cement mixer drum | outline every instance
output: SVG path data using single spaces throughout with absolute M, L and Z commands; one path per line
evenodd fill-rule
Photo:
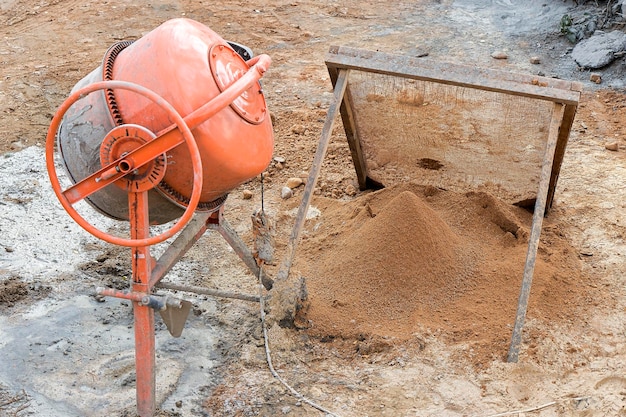
M 216 97 L 246 73 L 249 68 L 241 53 L 241 45 L 231 45 L 206 26 L 189 19 L 175 19 L 166 22 L 135 42 L 123 42 L 113 45 L 105 55 L 102 65 L 85 77 L 74 87 L 73 92 L 95 82 L 111 80 L 131 82 L 152 90 L 172 105 L 181 116 L 185 117 Z M 174 123 L 159 104 L 128 90 L 117 89 L 94 92 L 77 101 L 64 115 L 58 133 L 58 148 L 71 179 L 77 183 L 130 150 L 148 141 Z M 270 162 L 274 143 L 271 122 L 260 83 L 256 83 L 227 106 L 192 130 L 202 160 L 203 176 L 201 198 L 196 210 L 211 211 L 220 207 L 231 190 L 262 172 Z M 149 192 L 150 222 L 160 224 L 179 218 L 189 202 L 193 181 L 193 169 L 189 161 L 189 150 L 183 144 L 154 159 L 153 163 L 134 173 L 133 184 L 144 182 L 151 186 Z M 89 203 L 108 217 L 128 220 L 127 192 L 122 184 L 101 189 L 87 198 Z M 115 129 L 123 126 L 136 126 L 132 132 L 115 135 Z

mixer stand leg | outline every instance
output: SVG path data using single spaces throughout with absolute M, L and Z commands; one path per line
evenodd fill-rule
M 184 255 L 203 235 L 207 229 L 217 230 L 235 252 L 256 277 L 259 273 L 259 268 L 250 250 L 233 229 L 223 216 L 223 207 L 217 211 L 212 213 L 197 213 L 185 228 L 160 257 L 154 267 L 151 273 L 150 284 L 150 288 L 156 286 L 161 280 Z
M 135 336 L 136 384 L 137 410 L 139 417 L 153 417 L 156 410 L 155 403 L 155 328 L 154 309 L 141 302 L 143 296 L 150 296 L 152 289 L 202 236 L 209 228 L 218 231 L 227 242 L 255 275 L 259 274 L 259 267 L 250 250 L 223 217 L 223 208 L 213 213 L 198 213 L 166 250 L 157 262 L 153 264 L 149 246 L 132 247 L 132 293 L 123 294 L 113 291 L 101 290 L 102 294 L 110 295 L 133 300 Z M 129 197 L 129 217 L 131 229 L 131 238 L 136 240 L 149 238 L 149 217 L 147 192 L 130 192 Z
M 137 410 L 139 417 L 153 417 L 155 410 L 155 321 L 153 308 L 144 305 L 137 301 L 133 301 L 135 340 L 136 381 Z M 132 292 L 150 295 L 151 290 L 150 281 L 152 262 L 149 246 L 132 247 Z M 137 193 L 129 193 L 130 224 L 131 239 L 143 239 L 149 237 L 148 195 L 146 191 Z
M 255 275 L 259 274 L 260 269 L 250 250 L 223 217 L 223 208 L 211 213 L 198 213 L 181 232 L 155 263 L 151 256 L 149 245 L 132 247 L 132 283 L 130 292 L 104 288 L 97 288 L 97 294 L 132 300 L 133 305 L 135 341 L 136 383 L 137 411 L 139 417 L 153 417 L 156 411 L 155 398 L 156 377 L 155 373 L 155 309 L 161 312 L 166 309 L 161 305 L 162 300 L 151 295 L 152 290 L 167 273 L 202 236 L 208 229 L 217 230 Z M 150 237 L 150 228 L 147 191 L 128 193 L 129 207 L 130 235 L 132 240 L 142 240 Z M 253 301 L 258 301 L 258 298 L 240 295 L 213 292 L 214 295 Z M 184 319 L 172 328 L 168 323 L 168 328 L 174 337 L 179 337 L 184 323 Z M 197 290 L 193 287 L 176 286 L 176 290 L 204 293 L 203 289 Z M 268 277 L 264 285 L 271 287 L 273 281 Z M 175 308 L 181 308 L 179 304 Z M 184 313 L 185 318 L 188 310 Z
M 217 223 L 208 225 L 213 229 L 216 229 L 250 270 L 254 276 L 259 276 L 259 267 L 249 248 L 245 244 L 232 228 L 220 211 Z

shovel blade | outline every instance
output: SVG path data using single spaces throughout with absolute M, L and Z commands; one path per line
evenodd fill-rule
M 160 311 L 159 312 L 168 330 L 173 337 L 177 338 L 181 336 L 183 329 L 192 306 L 192 302 L 182 299 L 180 308 L 168 306 L 167 309 Z

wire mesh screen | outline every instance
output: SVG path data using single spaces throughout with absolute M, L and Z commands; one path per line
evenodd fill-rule
M 483 189 L 510 203 L 532 200 L 536 197 L 541 169 L 553 108 L 551 101 L 439 83 L 355 70 L 350 73 L 348 86 L 357 134 L 360 140 L 369 177 L 387 186 L 400 182 L 412 181 L 458 191 L 473 189 Z

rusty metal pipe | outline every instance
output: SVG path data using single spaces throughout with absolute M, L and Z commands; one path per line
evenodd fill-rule
M 142 301 L 146 294 L 124 290 L 124 291 L 111 288 L 98 287 L 96 290 L 96 294 L 103 296 L 107 296 L 129 300 L 138 302 L 142 302 Z

